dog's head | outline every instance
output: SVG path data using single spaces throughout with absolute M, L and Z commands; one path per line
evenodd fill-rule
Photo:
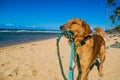
M 73 33 L 73 37 L 79 36 L 82 37 L 86 37 L 90 35 L 92 31 L 91 30 L 89 25 L 85 22 L 79 19 L 71 19 L 73 20 L 69 20 L 67 24 L 60 26 L 60 30 L 63 31 L 71 31 L 69 32 Z

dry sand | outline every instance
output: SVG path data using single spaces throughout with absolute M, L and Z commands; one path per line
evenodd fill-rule
M 56 45 L 56 38 L 54 38 L 50 39 L 41 41 L 32 42 L 20 44 L 15 45 L 6 47 L 0 48 L 0 80 L 63 80 L 60 70 L 57 56 Z M 107 45 L 106 54 L 106 59 L 104 65 L 104 76 L 103 78 L 99 78 L 98 76 L 98 72 L 95 66 L 89 75 L 89 80 L 120 80 L 120 48 L 113 48 L 109 46 L 112 45 L 112 44 L 120 42 L 120 37 L 117 36 L 107 35 L 106 40 Z M 67 76 L 69 61 L 69 57 L 70 47 L 68 44 L 67 39 L 63 38 L 62 38 L 60 42 L 60 48 L 63 65 L 66 74 Z M 75 71 L 76 73 L 77 69 L 75 69 Z M 111 37 L 113 38 L 110 38 Z

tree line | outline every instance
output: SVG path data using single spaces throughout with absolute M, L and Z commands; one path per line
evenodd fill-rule
M 107 9 L 107 13 L 106 13 L 107 15 L 106 24 L 107 22 L 106 26 L 106 30 L 115 28 L 116 27 L 120 27 L 120 0 L 105 0 Z

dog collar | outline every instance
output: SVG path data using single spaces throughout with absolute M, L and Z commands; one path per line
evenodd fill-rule
M 76 45 L 76 47 L 80 47 L 84 45 L 86 42 L 87 41 L 84 41 L 80 42 L 80 43 Z
M 91 36 L 86 36 L 88 37 L 84 37 L 86 38 L 78 44 L 77 43 L 76 47 L 80 47 L 84 45 L 86 42 Z

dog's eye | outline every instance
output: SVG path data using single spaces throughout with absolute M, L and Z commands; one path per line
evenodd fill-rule
M 72 24 L 78 24 L 76 22 L 72 22 Z

